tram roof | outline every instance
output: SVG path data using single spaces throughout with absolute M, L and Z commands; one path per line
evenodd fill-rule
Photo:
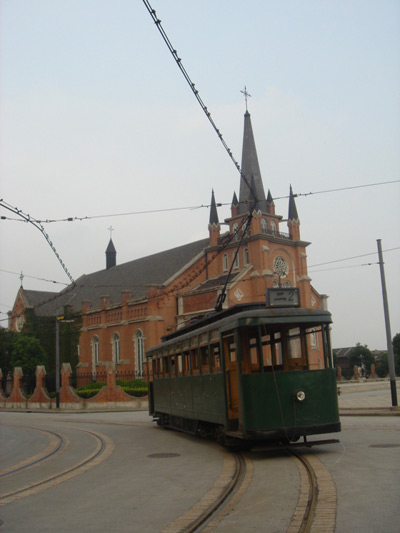
M 310 327 L 320 324 L 328 324 L 332 322 L 331 313 L 327 310 L 303 308 L 267 308 L 264 303 L 255 303 L 253 304 L 239 304 L 223 311 L 208 314 L 194 321 L 190 324 L 168 335 L 162 336 L 162 343 L 153 347 L 149 351 L 155 350 L 161 347 L 175 342 L 179 339 L 184 339 L 193 336 L 195 331 L 200 334 L 212 329 L 217 329 L 225 330 L 238 327 L 265 324 L 282 324 L 307 325 Z

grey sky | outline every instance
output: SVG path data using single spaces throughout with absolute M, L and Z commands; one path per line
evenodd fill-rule
M 1 0 L 1 199 L 39 219 L 89 216 L 208 204 L 214 187 L 217 202 L 230 203 L 234 189 L 238 194 L 239 176 L 177 68 L 141 0 Z M 153 0 L 153 5 L 169 37 L 236 158 L 240 161 L 245 105 L 241 89 L 246 85 L 251 95 L 249 105 L 265 190 L 270 189 L 274 198 L 287 195 L 291 183 L 295 194 L 396 180 L 400 173 L 400 4 L 397 0 L 323 1 L 193 1 Z M 336 347 L 366 342 L 371 349 L 386 347 L 377 255 L 311 268 L 321 263 L 376 252 L 376 239 L 381 237 L 384 250 L 400 247 L 399 183 L 387 185 L 296 198 L 303 239 L 312 242 L 308 250 L 309 273 L 318 292 L 329 294 L 329 306 L 334 318 L 333 343 Z M 115 229 L 113 235 L 118 264 L 207 236 L 208 209 L 202 209 L 48 224 L 45 228 L 73 277 L 104 268 L 110 223 Z M 0 223 L 0 317 L 5 319 L 20 285 L 18 274 L 69 282 L 48 244 L 32 225 L 3 219 Z M 400 331 L 400 249 L 384 253 L 393 335 Z M 63 286 L 24 277 L 25 289 L 58 290 Z M 276 200 L 276 211 L 287 218 L 287 199 Z M 229 206 L 219 209 L 220 221 L 229 215 Z

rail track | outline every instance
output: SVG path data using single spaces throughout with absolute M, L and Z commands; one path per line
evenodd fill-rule
M 91 435 L 95 440 L 94 450 L 88 456 L 66 468 L 62 468 L 47 476 L 40 478 L 32 483 L 24 484 L 8 492 L 0 494 L 0 507 L 19 499 L 49 488 L 83 473 L 106 459 L 111 454 L 114 449 L 114 444 L 110 438 L 98 432 L 91 431 L 80 428 L 71 428 L 73 429 Z M 47 461 L 66 450 L 68 440 L 63 434 L 36 428 L 25 428 L 50 434 L 57 444 L 50 442 L 49 446 L 41 453 L 18 464 L 10 467 L 1 473 L 2 477 L 9 476 L 9 479 L 25 470 L 36 467 Z
M 49 437 L 49 443 L 47 447 L 37 454 L 15 465 L 9 467 L 0 471 L 0 479 L 10 475 L 30 468 L 41 463 L 42 463 L 60 453 L 69 445 L 69 441 L 65 436 L 53 431 L 31 427 L 25 426 L 17 426 L 21 428 L 39 432 Z
M 207 493 L 190 509 L 164 529 L 162 533 L 189 533 L 213 531 L 215 527 L 223 518 L 224 512 L 229 512 L 230 504 L 241 498 L 241 493 L 245 490 L 251 481 L 252 471 L 252 464 L 241 453 L 231 453 L 224 450 L 224 464 L 220 475 L 211 490 Z
M 211 490 L 194 506 L 164 529 L 162 533 L 210 533 L 216 530 L 221 522 L 234 508 L 250 484 L 253 473 L 253 464 L 250 455 L 245 456 L 235 453 L 225 457 L 223 470 L 219 479 Z M 335 529 L 337 499 L 335 486 L 328 472 L 322 463 L 310 452 L 303 453 L 288 449 L 288 454 L 296 463 L 299 472 L 300 482 L 298 502 L 286 533 L 311 533 L 315 532 L 334 533 Z
M 332 479 L 327 469 L 317 457 L 311 453 L 300 453 L 294 450 L 289 450 L 290 455 L 296 462 L 299 470 L 300 480 L 300 486 L 298 503 L 289 527 L 286 533 L 311 533 L 315 532 L 334 533 L 336 521 L 337 497 L 336 488 Z
M 222 469 L 212 488 L 191 508 L 167 526 L 162 533 L 195 533 L 199 532 L 210 533 L 217 530 L 220 523 L 235 509 L 252 481 L 253 471 L 252 453 L 234 453 L 221 449 L 223 456 L 223 464 Z M 295 463 L 298 469 L 300 482 L 298 502 L 286 533 L 311 533 L 319 531 L 326 533 L 335 532 L 337 498 L 335 486 L 328 471 L 314 453 L 306 449 L 294 450 L 288 449 L 287 454 Z M 49 488 L 80 474 L 102 462 L 112 453 L 114 446 L 110 438 L 94 430 L 69 425 L 64 429 L 82 432 L 91 436 L 94 440 L 91 453 L 67 467 L 61 469 L 62 461 L 54 461 L 54 472 L 50 475 L 44 476 L 29 484 L 20 483 L 18 487 L 0 495 L 0 506 Z M 54 459 L 68 450 L 70 443 L 66 435 L 48 429 L 16 425 L 21 428 L 41 432 L 49 437 L 49 444 L 39 453 L 5 469 L 0 472 L 0 479 L 10 480 L 27 470 L 35 468 L 47 461 Z M 122 426 L 132 426 L 132 424 L 117 423 Z M 50 471 L 52 465 L 45 470 Z

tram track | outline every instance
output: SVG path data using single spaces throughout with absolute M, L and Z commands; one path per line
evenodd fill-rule
M 98 465 L 110 456 L 114 449 L 114 444 L 112 440 L 105 435 L 98 432 L 73 427 L 72 429 L 89 434 L 95 439 L 95 446 L 93 451 L 83 459 L 72 465 L 31 483 L 24 485 L 6 493 L 0 494 L 0 507 L 17 500 L 28 496 L 55 486 L 85 472 L 91 468 Z M 52 453 L 42 453 L 42 457 L 39 457 L 34 460 L 27 460 L 27 463 L 18 465 L 2 473 L 11 476 L 31 467 L 36 466 L 52 457 L 54 458 L 57 453 L 54 449 Z M 48 432 L 57 435 L 65 444 L 66 440 L 63 436 L 52 432 Z M 58 454 L 64 447 L 60 447 Z M 38 428 L 27 428 L 36 430 Z
M 294 450 L 288 449 L 290 456 L 296 463 L 298 467 L 300 479 L 300 483 L 299 496 L 296 508 L 291 520 L 287 533 L 315 533 L 319 532 L 330 533 L 334 533 L 336 521 L 337 497 L 336 488 L 332 479 L 327 469 L 316 456 L 308 452 L 304 454 Z
M 239 493 L 240 489 L 244 487 L 246 488 L 250 482 L 252 474 L 252 467 L 248 469 L 248 462 L 242 454 L 224 451 L 224 461 L 221 473 L 211 489 L 190 509 L 166 527 L 161 533 L 189 533 L 213 531 L 217 522 L 223 519 L 222 513 L 224 509 L 228 512 L 227 507 Z
M 218 530 L 219 525 L 234 509 L 251 483 L 253 472 L 253 462 L 250 455 L 235 454 L 226 452 L 231 458 L 224 457 L 224 465 L 220 475 L 213 487 L 198 503 L 166 527 L 161 533 L 210 533 Z M 337 499 L 336 489 L 328 470 L 316 456 L 309 452 L 304 453 L 288 449 L 288 456 L 296 462 L 300 479 L 299 495 L 296 507 L 286 533 L 335 533 Z M 229 476 L 229 482 L 225 481 Z
M 46 461 L 51 458 L 59 454 L 69 446 L 69 440 L 64 435 L 48 430 L 25 426 L 14 426 L 21 428 L 40 432 L 48 436 L 50 441 L 47 447 L 37 454 L 22 461 L 15 465 L 12 465 L 0 471 L 0 479 L 1 479 L 12 474 L 26 470 Z

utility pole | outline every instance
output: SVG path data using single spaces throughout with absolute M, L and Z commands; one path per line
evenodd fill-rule
M 64 317 L 59 315 L 57 312 L 56 319 L 56 408 L 58 409 L 60 406 L 60 397 L 59 393 L 60 389 L 60 361 L 59 338 L 59 321 L 63 319 Z
M 391 391 L 392 406 L 398 406 L 396 384 L 394 357 L 392 340 L 391 333 L 389 311 L 386 287 L 383 258 L 381 244 L 381 239 L 377 239 L 378 254 L 380 267 L 383 301 L 385 322 L 387 343 L 388 355 L 389 371 Z

